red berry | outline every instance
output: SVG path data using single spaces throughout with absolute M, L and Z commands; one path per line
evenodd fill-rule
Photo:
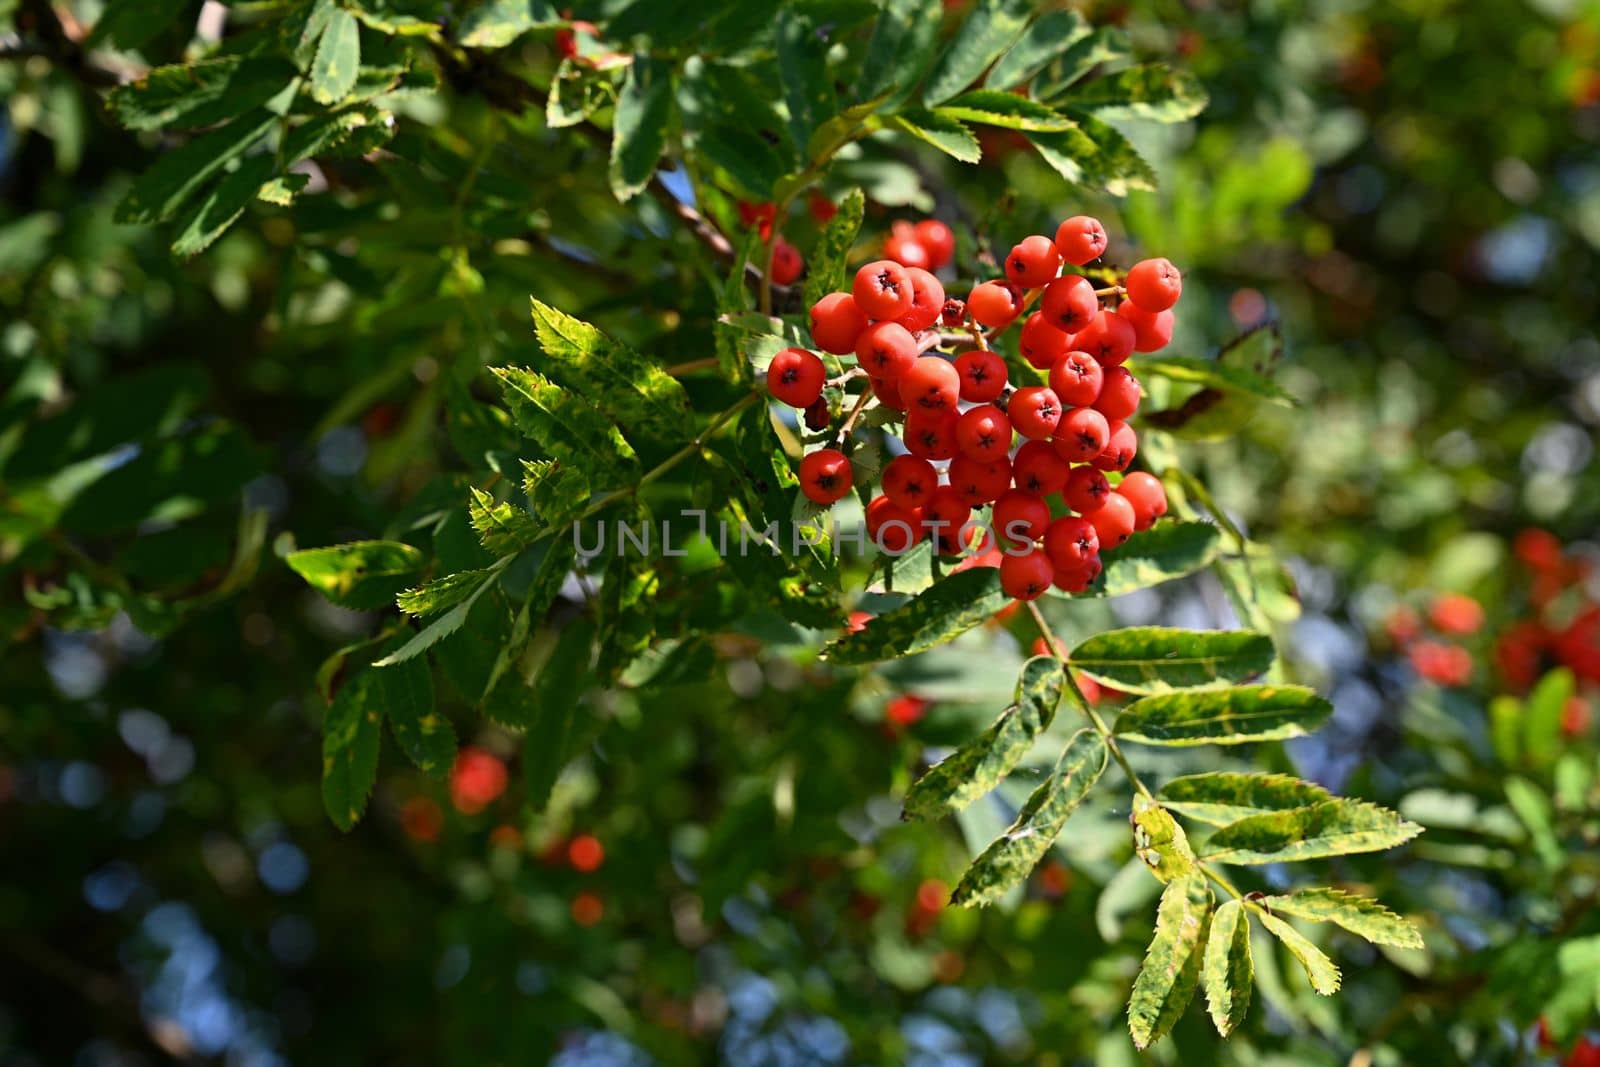
M 1103 451 L 1109 438 L 1110 430 L 1106 419 L 1101 413 L 1091 408 L 1078 407 L 1070 410 L 1061 418 L 1052 441 L 1058 456 L 1070 462 L 1082 462 L 1091 461 Z
M 591 873 L 599 868 L 604 863 L 605 851 L 603 845 L 597 838 L 589 834 L 582 834 L 572 839 L 567 848 L 568 861 L 574 869 L 582 873 Z
M 895 320 L 911 308 L 912 290 L 905 268 L 895 261 L 885 259 L 871 262 L 859 268 L 853 280 L 852 294 L 857 305 L 869 318 L 876 320 Z
M 815 221 L 820 224 L 826 224 L 837 214 L 838 208 L 836 204 L 820 191 L 813 191 L 808 198 L 808 206 L 810 213 Z
M 1074 351 L 1066 353 L 1050 367 L 1049 385 L 1065 406 L 1093 406 L 1102 393 L 1105 373 L 1100 363 L 1087 353 Z
M 1108 435 L 1106 445 L 1102 452 L 1090 461 L 1097 468 L 1103 471 L 1122 471 L 1127 469 L 1137 452 L 1137 435 L 1126 422 L 1113 420 L 1108 423 Z
M 1006 282 L 988 281 L 979 284 L 972 291 L 967 301 L 968 310 L 974 320 L 983 326 L 998 327 L 1009 325 L 1021 311 L 1022 303 L 1020 290 Z
M 929 503 L 923 510 L 924 525 L 940 554 L 954 555 L 959 553 L 964 543 L 961 533 L 963 526 L 970 520 L 972 508 L 956 489 L 950 486 L 941 486 L 934 493 Z
M 1461 594 L 1442 594 L 1434 599 L 1429 608 L 1429 617 L 1436 629 L 1444 633 L 1459 634 L 1471 634 L 1480 629 L 1484 621 L 1484 609 L 1474 598 Z
M 480 748 L 466 746 L 459 751 L 450 775 L 450 791 L 453 805 L 460 811 L 468 815 L 480 813 L 503 793 L 509 781 L 509 775 L 503 762 L 496 756 Z
M 1463 686 L 1471 680 L 1473 662 L 1471 654 L 1462 646 L 1427 640 L 1414 643 L 1408 652 L 1413 668 L 1426 680 L 1445 686 Z
M 1068 481 L 1069 469 L 1067 462 L 1060 457 L 1050 443 L 1045 441 L 1026 441 L 1019 448 L 1013 461 L 1013 481 L 1018 488 L 1035 495 L 1045 497 L 1061 492 Z
M 1012 435 L 1011 423 L 1005 412 L 992 405 L 985 404 L 970 409 L 959 416 L 956 431 L 957 445 L 963 454 L 985 462 L 1007 457 L 1010 450 Z
M 1019 351 L 1032 367 L 1048 371 L 1067 350 L 1072 338 L 1055 327 L 1041 312 L 1034 312 L 1024 322 L 1019 339 Z
M 1175 328 L 1175 313 L 1170 310 L 1155 313 L 1147 312 L 1130 302 L 1125 302 L 1116 312 L 1133 326 L 1135 335 L 1134 352 L 1146 353 L 1158 351 L 1170 343 Z
M 827 401 L 820 397 L 805 409 L 804 418 L 805 427 L 813 431 L 821 431 L 829 425 L 831 414 Z
M 958 413 L 952 408 L 933 410 L 912 409 L 908 415 L 905 424 L 904 442 L 911 455 L 931 460 L 944 460 L 953 458 L 957 451 L 955 430 L 958 420 Z
M 1143 310 L 1154 313 L 1164 311 L 1175 305 L 1181 295 L 1182 283 L 1181 273 L 1166 258 L 1154 258 L 1136 263 L 1128 272 L 1125 283 L 1128 299 Z
M 884 716 L 887 721 L 899 727 L 908 727 L 916 724 L 924 715 L 931 702 L 923 698 L 907 694 L 896 697 L 887 703 L 884 710 Z
M 912 294 L 912 306 L 897 321 L 913 332 L 927 329 L 933 326 L 940 318 L 946 299 L 943 287 L 937 278 L 927 270 L 916 267 L 907 267 L 907 275 L 911 282 Z
M 799 474 L 802 492 L 811 500 L 820 504 L 831 504 L 848 495 L 852 487 L 852 469 L 848 458 L 835 449 L 822 449 L 805 455 L 800 463 Z
M 1055 246 L 1065 262 L 1080 266 L 1089 263 L 1103 254 L 1107 246 L 1107 236 L 1103 225 L 1096 219 L 1090 216 L 1078 215 L 1063 221 L 1058 228 L 1055 237 Z
M 1011 486 L 1011 465 L 1009 459 L 1003 457 L 992 461 L 977 460 L 965 454 L 959 454 L 952 458 L 948 471 L 950 487 L 955 489 L 966 503 L 974 507 L 996 500 Z
M 1045 318 L 1058 329 L 1073 335 L 1088 326 L 1099 311 L 1099 303 L 1092 283 L 1082 276 L 1065 276 L 1050 282 L 1044 289 L 1041 301 L 1041 310 Z
M 906 406 L 901 395 L 899 381 L 890 381 L 873 378 L 869 378 L 871 388 L 878 401 L 891 409 L 902 412 L 906 410 Z
M 820 358 L 810 351 L 798 348 L 786 348 L 776 354 L 768 368 L 767 383 L 769 391 L 777 400 L 798 408 L 807 408 L 820 398 L 826 376 L 826 369 Z
M 857 633 L 863 631 L 874 616 L 869 612 L 857 610 L 848 614 L 846 633 Z M 870 521 L 870 504 L 869 506 L 869 523 Z
M 958 327 L 964 324 L 966 320 L 966 305 L 964 301 L 952 298 L 947 298 L 941 311 L 941 320 L 944 325 L 951 327 Z
M 775 221 L 776 205 L 770 201 L 757 204 L 739 200 L 737 204 L 738 215 L 743 227 L 759 226 L 760 238 L 764 241 L 769 238 Z
M 1006 594 L 1019 600 L 1033 600 L 1044 594 L 1050 587 L 1054 574 L 1054 569 L 1048 556 L 1039 549 L 1031 548 L 1020 554 L 1008 554 L 1003 557 L 1000 566 L 1000 585 Z
M 938 475 L 932 464 L 925 459 L 915 455 L 902 455 L 894 458 L 882 469 L 881 484 L 884 495 L 902 509 L 911 510 L 922 507 L 930 498 L 938 485 Z
M 1140 471 L 1127 474 L 1116 488 L 1116 493 L 1127 499 L 1132 506 L 1135 520 L 1135 529 L 1142 531 L 1150 528 L 1158 518 L 1167 512 L 1167 500 L 1165 490 L 1160 480 L 1148 473 Z
M 1102 571 L 1102 565 L 1098 555 L 1094 555 L 1079 565 L 1068 567 L 1056 567 L 1053 574 L 1052 583 L 1062 591 L 1074 594 L 1085 592 Z M 1086 677 L 1079 681 L 1080 689 L 1084 690 L 1086 699 L 1090 699 L 1083 683 L 1093 681 Z
M 1047 237 L 1040 235 L 1032 235 L 1015 245 L 1005 261 L 1005 271 L 1008 278 L 1013 284 L 1025 289 L 1041 288 L 1055 278 L 1060 268 L 1061 258 L 1053 242 Z
M 930 258 L 929 269 L 936 270 L 949 262 L 953 256 L 955 243 L 954 234 L 948 226 L 939 220 L 930 219 L 918 222 L 914 228 L 915 237 L 927 251 Z
M 954 409 L 960 397 L 961 376 L 953 364 L 938 356 L 926 354 L 916 359 L 901 377 L 901 395 L 908 410 L 928 411 Z
M 1056 567 L 1067 568 L 1080 567 L 1099 552 L 1100 542 L 1096 528 L 1088 519 L 1075 516 L 1066 516 L 1054 519 L 1047 527 L 1043 535 L 1043 548 Z
M 775 241 L 772 256 L 772 282 L 781 286 L 787 286 L 799 278 L 804 268 L 804 261 L 801 253 L 780 236 Z
M 993 505 L 992 524 L 996 534 L 1003 543 L 1021 543 L 1037 541 L 1042 536 L 1050 521 L 1050 508 L 1040 497 L 1021 489 L 1010 489 L 1002 494 Z
M 1092 355 L 1105 367 L 1117 366 L 1125 362 L 1133 352 L 1135 337 L 1134 326 L 1115 311 L 1103 311 L 1073 339 L 1075 347 Z
M 1054 392 L 1047 387 L 1039 386 L 1027 386 L 1017 390 L 1011 397 L 1007 407 L 1007 412 L 1015 429 L 1024 436 L 1036 440 L 1048 439 L 1054 432 L 1062 416 L 1061 402 Z
M 907 267 L 914 267 L 926 269 L 932 260 L 926 248 L 915 236 L 914 227 L 909 223 L 902 220 L 894 223 L 891 229 L 891 235 L 884 241 L 884 257 Z
M 839 292 L 825 295 L 810 308 L 809 315 L 813 343 L 824 351 L 837 355 L 843 355 L 854 351 L 860 334 L 867 326 L 866 317 L 857 306 L 851 294 Z
M 1084 465 L 1072 468 L 1063 491 L 1063 499 L 1072 510 L 1085 515 L 1097 510 L 1102 506 L 1105 498 L 1112 490 L 1104 474 L 1093 466 Z
M 883 552 L 890 555 L 901 555 L 915 545 L 921 536 L 921 509 L 907 509 L 898 505 L 885 494 L 872 499 L 865 510 L 865 526 L 868 537 Z
M 886 321 L 872 324 L 862 331 L 857 343 L 856 352 L 859 363 L 871 377 L 887 381 L 898 380 L 918 358 L 918 344 L 910 332 L 898 322 Z
M 959 398 L 968 401 L 983 403 L 995 400 L 1004 391 L 1008 377 L 1004 360 L 991 351 L 971 350 L 957 357 L 953 364 L 960 378 Z
M 1132 504 L 1127 498 L 1116 493 L 1111 493 L 1106 496 L 1102 507 L 1086 516 L 1086 520 L 1092 524 L 1102 548 L 1109 549 L 1119 546 L 1125 542 L 1135 529 L 1135 514 Z
M 1108 422 L 1127 419 L 1137 411 L 1141 400 L 1140 384 L 1136 378 L 1122 366 L 1112 366 L 1104 372 L 1104 382 L 1099 396 L 1093 404 L 1094 408 L 1106 416 Z

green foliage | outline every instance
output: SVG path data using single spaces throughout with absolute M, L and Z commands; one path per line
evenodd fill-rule
M 1119 738 L 1151 745 L 1238 744 L 1255 741 L 1276 740 L 1304 736 L 1322 724 L 1333 711 L 1330 703 L 1302 686 L 1238 686 L 1215 692 L 1176 692 L 1145 697 L 1126 707 L 1113 726 Z
M 1249 816 L 1224 826 L 1208 839 L 1205 858 L 1233 863 L 1252 864 L 1284 862 L 1389 849 L 1412 840 L 1423 828 L 1388 810 L 1372 804 L 1345 799 L 1334 799 L 1292 809 Z
M 1158 795 L 1166 807 L 1187 818 L 1217 826 L 1225 826 L 1248 816 L 1312 805 L 1332 798 L 1325 788 L 1287 775 L 1232 772 L 1205 772 L 1172 779 L 1163 785 Z
M 1155 933 L 1133 986 L 1128 1005 L 1128 1026 L 1136 1048 L 1144 1049 L 1167 1033 L 1181 1017 L 1198 986 L 1211 916 L 1212 894 L 1203 875 L 1189 874 L 1171 880 L 1163 891 L 1157 912 Z
M 1254 981 L 1254 972 L 1251 951 L 1249 918 L 1240 900 L 1229 900 L 1218 906 L 1213 914 L 1203 953 L 1201 976 L 1208 1011 L 1219 1034 L 1226 1038 L 1242 1021 L 1248 1012 Z
M 1096 680 L 1126 692 L 1155 694 L 1177 689 L 1215 688 L 1246 680 L 1265 671 L 1275 658 L 1272 643 L 1265 635 L 1249 631 L 1191 631 L 1160 627 L 1138 627 L 1107 632 L 1080 643 L 1069 655 L 1073 666 Z
M 388 604 L 424 566 L 424 554 L 408 544 L 388 541 L 365 541 L 293 552 L 284 561 L 311 586 L 336 604 L 358 610 L 370 610 Z

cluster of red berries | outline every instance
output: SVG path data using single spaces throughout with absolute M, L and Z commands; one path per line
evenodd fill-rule
M 804 271 L 805 265 L 803 255 L 780 234 L 774 240 L 773 232 L 776 221 L 776 206 L 773 202 L 753 203 L 739 200 L 736 207 L 740 222 L 744 227 L 758 229 L 762 242 L 772 242 L 770 257 L 771 280 L 777 285 L 786 286 L 798 280 Z
M 1106 231 L 1094 218 L 1078 216 L 1061 223 L 1054 238 L 1032 235 L 1015 246 L 1005 260 L 1005 278 L 976 284 L 966 301 L 949 300 L 935 270 L 954 253 L 949 228 L 935 221 L 897 226 L 886 243 L 891 256 L 860 267 L 849 292 L 829 293 L 809 309 L 812 345 L 835 356 L 854 357 L 856 367 L 830 383 L 825 362 L 813 351 L 791 347 L 776 354 L 766 378 L 773 397 L 803 411 L 808 429 L 825 430 L 832 419 L 824 388 L 866 379 L 834 444 L 842 447 L 859 411 L 874 403 L 893 410 L 905 451 L 883 467 L 881 493 L 866 505 L 866 532 L 883 551 L 896 555 L 929 537 L 942 555 L 979 551 L 978 563 L 999 566 L 1002 589 L 1023 601 L 1039 597 L 1052 585 L 1069 592 L 1083 592 L 1101 572 L 1100 552 L 1151 526 L 1168 508 L 1163 485 L 1148 472 L 1125 473 L 1137 451 L 1137 435 L 1128 422 L 1140 406 L 1141 385 L 1123 365 L 1133 353 L 1157 351 L 1170 341 L 1182 276 L 1166 259 L 1145 259 L 1099 288 L 1087 275 L 1061 271 L 1097 261 L 1107 246 Z M 837 446 L 807 453 L 799 468 L 802 492 L 818 504 L 830 505 L 853 491 L 852 462 Z M 1017 350 L 1046 380 L 1015 386 L 992 342 L 1037 301 L 1039 306 L 1022 325 Z M 973 521 L 974 509 L 992 507 L 989 524 Z

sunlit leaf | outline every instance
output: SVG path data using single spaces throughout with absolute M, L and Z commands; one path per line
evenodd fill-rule
M 1127 1010 L 1129 1031 L 1136 1047 L 1143 1050 L 1166 1034 L 1181 1017 L 1198 987 L 1213 898 L 1203 875 L 1191 874 L 1171 881 L 1163 891 L 1157 913 L 1155 932 L 1133 986 Z
M 836 201 L 836 215 L 825 224 L 814 245 L 808 262 L 807 275 L 803 288 L 803 302 L 809 306 L 828 293 L 846 289 L 846 261 L 861 225 L 864 211 L 864 197 L 859 189 L 852 189 Z
M 1314 990 L 1321 995 L 1331 995 L 1339 990 L 1341 982 L 1340 970 L 1325 954 L 1287 922 L 1270 914 L 1257 911 L 1258 917 L 1266 928 L 1283 942 L 1304 968 Z
M 1373 943 L 1403 948 L 1422 948 L 1424 943 L 1416 927 L 1375 900 L 1331 888 L 1307 888 L 1285 895 L 1274 895 L 1263 898 L 1258 903 L 1275 912 L 1317 922 L 1331 922 Z
M 1000 588 L 997 568 L 979 567 L 950 574 L 902 605 L 873 619 L 859 632 L 842 637 L 823 649 L 823 657 L 841 664 L 860 664 L 912 654 L 951 640 L 994 615 L 1009 599 Z
M 1311 805 L 1332 798 L 1322 786 L 1283 774 L 1227 772 L 1206 772 L 1172 779 L 1159 790 L 1158 795 L 1164 805 L 1181 815 L 1200 822 L 1222 826 L 1252 815 Z
M 1207 842 L 1204 859 L 1236 864 L 1258 864 L 1288 862 L 1348 854 L 1386 850 L 1404 843 L 1421 833 L 1422 827 L 1387 809 L 1365 802 L 1349 799 L 1336 799 L 1294 809 L 1246 817 L 1217 831 Z
M 1312 690 L 1297 686 L 1251 685 L 1212 691 L 1170 693 L 1147 696 L 1124 709 L 1116 721 L 1115 730 L 1121 739 L 1152 745 L 1236 744 L 1304 736 L 1319 727 L 1333 711 L 1332 706 Z
M 1106 632 L 1082 642 L 1069 655 L 1073 666 L 1102 683 L 1129 693 L 1152 694 L 1178 689 L 1214 688 L 1240 682 L 1267 670 L 1275 656 L 1271 640 L 1266 635 L 1249 631 L 1196 631 L 1159 627 L 1137 627 Z
M 356 610 L 374 610 L 385 606 L 421 572 L 425 561 L 421 551 L 405 543 L 386 541 L 364 541 L 292 552 L 284 559 L 289 567 L 332 602 Z
M 1240 900 L 1229 900 L 1217 908 L 1213 915 L 1204 952 L 1201 981 L 1205 992 L 1208 1011 L 1219 1033 L 1226 1038 L 1247 1015 L 1254 981 L 1248 917 Z
M 979 0 L 963 24 L 957 29 L 948 46 L 938 59 L 923 89 L 922 100 L 926 106 L 936 106 L 955 96 L 970 85 L 1022 35 L 1035 6 L 1025 0 Z

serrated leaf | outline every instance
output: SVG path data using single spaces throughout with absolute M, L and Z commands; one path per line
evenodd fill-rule
M 818 21 L 804 6 L 786 5 L 779 12 L 774 31 L 780 88 L 786 105 L 790 135 L 796 149 L 804 153 L 808 152 L 813 132 L 836 113 L 838 107 L 826 60 L 832 42 L 820 32 Z
M 1337 992 L 1341 983 L 1341 975 L 1338 967 L 1319 949 L 1286 921 L 1267 913 L 1258 911 L 1257 915 L 1265 927 L 1281 941 L 1303 966 L 1314 990 L 1321 995 L 1327 996 Z
M 940 0 L 880 0 L 878 16 L 861 65 L 855 92 L 857 102 L 886 97 L 886 104 L 891 108 L 903 100 L 927 71 L 936 54 L 942 9 Z
M 1422 827 L 1392 811 L 1367 802 L 1340 798 L 1298 808 L 1247 817 L 1220 829 L 1208 840 L 1205 859 L 1237 864 L 1265 864 L 1386 850 L 1407 842 L 1422 832 Z
M 466 14 L 459 25 L 460 43 L 471 48 L 496 49 L 506 47 L 523 34 L 532 30 L 552 28 L 565 24 L 554 5 L 544 0 L 484 0 Z
M 237 169 L 223 177 L 194 207 L 185 220 L 171 246 L 173 253 L 181 257 L 191 257 L 205 250 L 232 225 L 255 198 L 262 186 L 272 174 L 275 162 L 268 156 L 259 155 L 243 161 Z
M 977 138 L 968 127 L 954 117 L 935 111 L 912 109 L 894 116 L 889 120 L 890 124 L 935 147 L 961 162 L 976 163 L 981 159 L 981 147 Z
M 1216 560 L 1220 547 L 1220 536 L 1216 526 L 1205 522 L 1180 522 L 1164 521 L 1148 530 L 1136 533 L 1124 544 L 1102 553 L 1103 572 L 1083 596 L 1118 596 L 1182 578 L 1204 569 Z
M 1159 881 L 1166 882 L 1189 875 L 1196 870 L 1195 856 L 1184 831 L 1164 806 L 1139 793 L 1135 798 L 1131 818 L 1135 856 Z
M 396 650 L 375 661 L 372 666 L 382 668 L 391 667 L 411 660 L 461 628 L 477 600 L 496 583 L 508 558 L 487 571 L 487 575 L 474 590 L 446 613 L 417 633 Z
M 374 610 L 387 606 L 423 568 L 424 556 L 418 549 L 404 543 L 387 541 L 362 541 L 292 552 L 285 559 L 286 564 L 333 603 L 355 610 Z
M 116 119 L 127 129 L 144 131 L 197 128 L 226 121 L 267 103 L 287 86 L 296 74 L 293 66 L 276 58 L 235 55 L 153 68 L 134 81 L 115 88 L 106 101 Z
M 487 493 L 473 486 L 469 506 L 469 521 L 485 550 L 495 556 L 512 555 L 530 546 L 546 533 L 532 516 L 506 502 L 497 502 Z
M 1213 915 L 1203 958 L 1201 982 L 1205 992 L 1208 1011 L 1220 1035 L 1226 1037 L 1243 1021 L 1249 1007 L 1253 985 L 1253 968 L 1248 917 L 1240 900 L 1229 900 L 1217 908 Z
M 308 174 L 296 172 L 276 177 L 264 182 L 257 191 L 257 197 L 262 201 L 280 206 L 289 206 L 309 184 L 310 178 Z
M 1319 727 L 1332 712 L 1332 705 L 1309 688 L 1297 686 L 1251 685 L 1212 691 L 1167 693 L 1144 697 L 1123 709 L 1113 728 L 1120 739 L 1151 745 L 1180 746 L 1203 744 L 1237 744 L 1305 736 Z
M 1123 59 L 1131 53 L 1127 32 L 1119 27 L 1105 25 L 1074 41 L 1060 57 L 1049 64 L 1046 71 L 1035 79 L 1032 87 L 1035 98 L 1050 102 L 1065 92 L 1080 79 L 1098 65 Z
M 660 366 L 603 333 L 595 327 L 535 299 L 531 303 L 536 336 L 553 377 L 578 390 L 598 408 L 622 426 L 674 440 L 685 432 L 691 422 L 689 401 L 681 383 L 669 375 Z
M 990 844 L 964 873 L 950 901 L 957 906 L 983 906 L 994 902 L 1024 880 L 1048 851 L 1068 819 L 1103 773 L 1109 755 L 1103 740 L 1093 729 L 1082 729 L 1070 738 L 1050 776 L 1035 789 L 1005 833 Z
M 256 109 L 220 128 L 203 134 L 164 154 L 138 178 L 116 209 L 115 220 L 126 223 L 158 222 L 169 219 L 214 176 L 263 137 L 278 122 L 277 115 Z
M 947 642 L 991 617 L 1010 600 L 1000 588 L 997 568 L 982 567 L 949 574 L 909 601 L 873 619 L 861 631 L 840 638 L 823 649 L 822 656 L 839 664 L 864 664 L 916 653 Z
M 1039 734 L 1049 727 L 1065 685 L 1065 675 L 1058 660 L 1040 655 L 1024 663 L 1013 704 L 1000 714 L 988 729 L 929 770 L 909 788 L 904 803 L 903 817 L 910 819 L 933 819 L 956 813 L 994 788 L 1021 761 Z
M 978 0 L 969 16 L 955 32 L 948 47 L 939 57 L 924 87 L 922 101 L 927 106 L 936 106 L 955 96 L 979 78 L 990 65 L 1015 43 L 1022 34 L 1035 5 L 1024 0 Z
M 435 705 L 432 675 L 425 660 L 413 659 L 395 667 L 376 672 L 372 703 L 387 719 L 395 739 L 401 749 L 420 770 L 434 778 L 444 778 L 454 764 L 457 745 L 453 727 L 449 719 L 438 712 Z
M 1250 631 L 1197 631 L 1158 627 L 1136 627 L 1105 632 L 1081 643 L 1070 654 L 1072 665 L 1105 685 L 1135 694 L 1154 694 L 1179 689 L 1210 689 L 1237 683 L 1266 671 L 1276 657 L 1270 637 Z
M 430 615 L 454 606 L 474 592 L 488 573 L 488 569 L 462 571 L 440 577 L 420 587 L 404 591 L 396 597 L 397 606 L 406 613 L 416 617 Z
M 344 99 L 354 87 L 359 72 L 361 55 L 360 46 L 359 23 L 353 14 L 342 8 L 336 8 L 329 16 L 320 38 L 310 72 L 310 89 L 314 100 L 323 105 L 335 104 Z
M 1203 111 L 1208 102 L 1207 94 L 1196 78 L 1187 72 L 1176 72 L 1161 63 L 1128 68 L 1091 80 L 1069 91 L 1063 99 L 1063 103 L 1108 117 L 1138 119 L 1169 123 L 1185 121 Z
M 990 89 L 978 89 L 964 93 L 935 109 L 935 113 L 944 117 L 1015 130 L 1047 132 L 1073 129 L 1075 124 L 1072 120 L 1059 114 L 1048 106 L 1022 96 Z
M 1091 29 L 1081 14 L 1073 10 L 1059 10 L 1044 13 L 1030 25 L 1020 38 L 996 63 L 985 80 L 985 87 L 994 90 L 1008 90 L 1026 82 L 1077 43 L 1090 35 Z
M 548 526 L 557 526 L 572 520 L 583 511 L 591 495 L 587 479 L 581 470 L 552 460 L 523 461 L 524 475 L 523 487 L 531 508 L 541 521 Z
M 522 367 L 490 368 L 502 384 L 507 404 L 520 431 L 537 442 L 552 457 L 564 463 L 582 468 L 603 479 L 628 480 L 637 472 L 637 457 L 618 429 L 576 394 L 562 388 L 541 375 Z
M 321 793 L 326 812 L 337 827 L 347 831 L 359 821 L 376 778 L 381 723 L 379 713 L 369 705 L 370 691 L 375 682 L 370 671 L 359 674 L 341 687 L 325 714 L 323 722 L 322 771 Z
M 1253 815 L 1305 806 L 1332 799 L 1331 794 L 1321 786 L 1284 774 L 1225 772 L 1208 772 L 1171 779 L 1158 792 L 1158 796 L 1166 807 L 1189 819 L 1217 826 L 1223 826 Z
M 1141 376 L 1157 376 L 1188 384 L 1196 384 L 1226 392 L 1242 393 L 1285 406 L 1296 406 L 1298 401 L 1268 377 L 1238 366 L 1209 359 L 1174 356 L 1141 356 L 1130 362 L 1129 371 Z
M 1127 1009 L 1129 1030 L 1136 1047 L 1142 1050 L 1166 1034 L 1184 1013 L 1198 985 L 1213 895 L 1203 875 L 1193 874 L 1169 882 L 1158 905 L 1155 932 L 1131 992 Z
M 644 189 L 653 175 L 665 147 L 673 107 L 672 66 L 667 61 L 636 55 L 626 74 L 614 112 L 609 174 L 611 188 L 618 201 L 627 201 Z
M 541 623 L 557 596 L 576 558 L 576 543 L 572 537 L 560 536 L 550 540 L 533 579 L 524 593 L 522 603 L 513 621 L 511 631 L 491 668 L 483 690 L 483 700 L 488 701 L 506 673 L 523 653 L 531 630 L 537 624 Z
M 1412 923 L 1385 907 L 1378 901 L 1331 888 L 1310 888 L 1297 890 L 1290 895 L 1272 895 L 1257 902 L 1272 911 L 1316 922 L 1331 922 L 1373 943 L 1403 948 L 1422 948 L 1424 944 L 1420 933 Z
M 846 289 L 846 266 L 848 254 L 855 241 L 863 219 L 865 198 L 860 189 L 852 189 L 837 201 L 837 212 L 822 229 L 813 248 L 808 264 L 808 273 L 803 286 L 803 300 L 808 307 L 828 293 Z
M 385 117 L 387 113 L 375 107 L 364 105 L 316 117 L 294 128 L 285 139 L 282 154 L 286 165 L 334 152 L 344 154 L 354 149 L 368 150 L 367 136 L 379 143 L 388 138 L 391 132 Z
M 552 80 L 546 104 L 546 124 L 554 130 L 581 124 L 608 100 L 602 87 L 605 77 L 588 64 L 579 63 L 570 56 L 562 59 Z
M 1063 105 L 1062 113 L 1076 122 L 1078 131 L 1086 135 L 1095 146 L 1095 152 L 1085 165 L 1089 180 L 1118 196 L 1124 195 L 1130 190 L 1154 190 L 1158 183 L 1154 170 L 1133 145 L 1118 129 L 1095 115 Z

